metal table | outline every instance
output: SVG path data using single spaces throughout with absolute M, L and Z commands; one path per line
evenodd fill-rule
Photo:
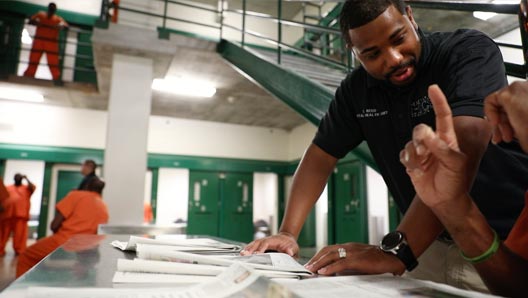
M 111 246 L 110 242 L 114 240 L 127 241 L 131 235 L 75 235 L 63 245 L 54 251 L 33 268 L 15 281 L 0 293 L 0 298 L 20 298 L 25 297 L 28 287 L 63 287 L 74 288 L 78 287 L 89 288 L 113 288 L 112 279 L 117 268 L 117 259 L 122 258 L 131 259 L 135 258 L 135 252 L 124 252 Z M 356 276 L 342 278 L 352 278 L 345 283 L 351 284 L 362 283 L 358 288 L 362 286 L 367 286 L 377 290 L 378 284 L 385 282 L 400 283 L 404 282 L 410 286 L 419 290 L 423 293 L 423 282 L 411 279 L 399 279 L 390 275 Z M 317 278 L 312 281 L 306 280 L 296 284 L 289 283 L 283 284 L 282 290 L 287 292 L 279 294 L 280 297 L 299 297 L 291 291 L 296 287 L 299 292 L 299 284 L 308 296 L 313 297 L 313 291 L 322 290 L 321 295 L 325 296 L 326 290 L 334 290 L 324 283 L 324 278 Z M 425 288 L 425 297 L 484 297 L 480 293 L 472 292 L 454 292 L 449 289 L 442 291 L 434 290 L 440 285 L 431 283 Z M 247 289 L 236 297 L 266 297 L 270 289 L 270 284 L 269 280 L 259 277 L 260 282 Z M 350 291 L 344 288 L 342 293 L 336 293 L 336 297 L 350 297 Z M 240 244 L 240 243 L 213 237 L 208 238 Z M 192 238 L 200 236 L 186 235 L 178 235 L 184 238 Z M 402 294 L 396 291 L 396 296 L 406 296 L 414 293 Z M 160 284 L 149 284 L 148 287 L 160 287 Z M 135 287 L 132 285 L 125 285 L 119 287 Z M 386 296 L 395 297 L 394 293 Z M 307 259 L 302 258 L 301 263 Z M 308 289 L 315 286 L 314 290 Z

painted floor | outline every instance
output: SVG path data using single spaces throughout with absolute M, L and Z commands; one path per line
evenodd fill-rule
M 17 257 L 13 251 L 11 237 L 6 246 L 6 255 L 0 258 L 0 292 L 7 287 L 11 283 L 15 280 L 16 267 Z M 28 247 L 36 241 L 32 239 L 28 239 Z

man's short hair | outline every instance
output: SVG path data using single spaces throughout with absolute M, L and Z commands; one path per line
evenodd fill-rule
M 88 182 L 85 188 L 85 190 L 99 193 L 100 194 L 102 194 L 102 192 L 105 186 L 105 182 L 97 177 L 92 177 Z
M 88 159 L 84 161 L 84 164 L 90 165 L 94 170 L 97 168 L 97 165 L 95 161 L 90 159 Z
M 357 28 L 366 24 L 372 21 L 380 15 L 392 4 L 403 16 L 406 12 L 405 7 L 407 6 L 403 0 L 347 0 L 343 6 L 339 18 L 341 32 L 347 44 L 351 43 L 348 33 L 349 30 Z

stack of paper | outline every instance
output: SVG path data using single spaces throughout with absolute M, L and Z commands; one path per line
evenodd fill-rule
M 173 250 L 186 251 L 196 253 L 239 253 L 242 248 L 241 246 L 222 242 L 207 238 L 192 238 L 188 239 L 174 238 L 167 238 L 155 239 L 133 236 L 130 237 L 128 242 L 114 240 L 111 244 L 115 247 L 125 251 L 135 251 L 138 244 L 148 244 L 166 246 L 171 246 Z
M 255 293 L 259 293 L 258 297 L 272 297 L 276 298 L 279 296 L 266 294 L 269 286 L 269 281 L 258 274 L 252 269 L 240 264 L 236 264 L 228 268 L 221 274 L 207 281 L 191 287 L 183 288 L 168 287 L 166 286 L 155 287 L 126 289 L 122 288 L 73 288 L 29 287 L 26 291 L 26 297 L 43 298 L 59 298 L 80 297 L 103 298 L 158 298 L 162 297 L 169 298 L 215 298 L 234 297 L 257 297 Z
M 137 258 L 133 260 L 119 259 L 117 265 L 117 270 L 113 279 L 113 283 L 156 283 L 189 284 L 200 283 L 209 281 L 223 272 L 229 267 L 235 264 L 242 264 L 255 270 L 256 273 L 269 278 L 292 278 L 299 279 L 313 274 L 288 255 L 280 253 L 259 254 L 248 256 L 241 256 L 237 253 L 225 254 L 226 250 L 235 252 L 239 247 L 209 239 L 181 239 L 176 241 L 172 240 L 159 240 L 137 237 L 132 237 L 128 243 L 119 243 L 119 249 L 136 250 Z M 116 243 L 111 243 L 117 248 Z M 209 250 L 214 246 L 215 250 Z M 220 253 L 215 251 L 219 249 Z

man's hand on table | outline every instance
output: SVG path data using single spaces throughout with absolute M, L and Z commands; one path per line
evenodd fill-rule
M 279 233 L 279 234 L 271 236 L 256 240 L 250 243 L 241 251 L 241 255 L 249 255 L 259 253 L 263 253 L 271 250 L 285 253 L 293 257 L 297 256 L 299 251 L 299 247 L 294 237 L 287 233 Z
M 392 273 L 395 275 L 400 275 L 404 273 L 405 267 L 403 263 L 395 256 L 384 252 L 377 246 L 358 243 L 346 243 L 342 244 L 328 246 L 320 250 L 305 266 L 309 270 L 315 273 L 323 275 L 346 274 L 373 274 Z

